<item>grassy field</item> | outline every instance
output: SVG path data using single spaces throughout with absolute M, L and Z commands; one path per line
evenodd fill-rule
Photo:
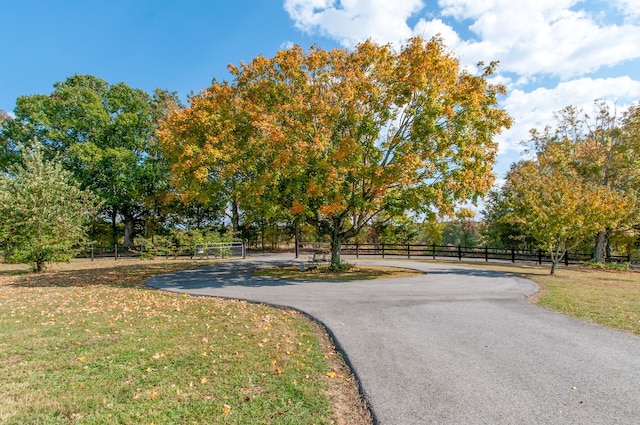
M 535 281 L 541 288 L 540 292 L 532 296 L 531 301 L 545 308 L 610 327 L 640 335 L 640 273 L 636 271 L 618 271 L 606 270 L 590 267 L 559 267 L 554 276 L 549 275 L 549 266 L 501 263 L 453 262 L 451 264 L 461 264 L 517 274 Z
M 328 338 L 318 326 L 296 313 L 237 301 L 172 294 L 147 288 L 141 282 L 152 275 L 193 267 L 190 261 L 101 260 L 96 262 L 76 261 L 37 275 L 28 273 L 26 268 L 0 264 L 0 420 L 4 424 L 286 424 L 368 424 L 370 419 L 357 391 L 356 385 Z
M 151 276 L 203 264 L 185 261 L 100 260 L 95 262 L 73 261 L 41 274 L 30 274 L 27 267 L 0 265 L 0 422 L 8 424 L 123 424 L 344 424 L 363 425 L 371 422 L 351 376 L 323 330 L 297 313 L 237 301 L 179 295 L 146 288 L 141 282 Z M 497 263 L 461 263 L 467 265 L 514 273 L 536 281 L 542 288 L 531 300 L 546 308 L 640 335 L 640 273 L 612 271 L 575 267 L 559 269 L 556 276 L 549 276 L 548 268 L 534 265 Z M 404 270 L 360 270 L 339 276 L 317 275 L 324 279 L 395 277 Z M 271 269 L 268 273 L 290 278 L 300 271 Z

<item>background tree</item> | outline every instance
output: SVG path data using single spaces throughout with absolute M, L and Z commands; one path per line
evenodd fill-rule
M 49 95 L 36 95 L 24 96 L 17 99 L 15 113 L 16 118 L 0 126 L 0 134 L 7 142 L 4 152 L 15 152 L 19 143 L 28 144 L 35 136 L 42 142 L 44 155 L 49 158 L 59 156 L 64 165 L 80 181 L 83 188 L 90 189 L 103 200 L 102 213 L 112 222 L 112 239 L 116 243 L 116 225 L 120 220 L 124 225 L 124 245 L 132 244 L 136 222 L 143 219 L 146 225 L 153 218 L 157 218 L 160 209 L 169 203 L 169 169 L 154 141 L 157 122 L 179 103 L 176 95 L 157 89 L 153 96 L 139 89 L 134 89 L 123 83 L 110 85 L 105 81 L 90 75 L 74 75 L 65 81 L 54 84 L 54 91 Z
M 596 101 L 591 115 L 570 105 L 557 113 L 555 126 L 549 126 L 540 132 L 533 129 L 530 143 L 534 150 L 544 156 L 547 163 L 566 172 L 574 174 L 583 184 L 600 187 L 604 190 L 624 193 L 627 198 L 627 206 L 625 210 L 620 210 L 618 216 L 610 216 L 607 222 L 603 222 L 595 235 L 595 243 L 594 260 L 602 263 L 609 252 L 609 241 L 613 231 L 630 229 L 636 222 L 640 208 L 637 195 L 640 184 L 640 139 L 631 136 L 638 120 L 635 106 L 621 116 L 604 101 Z
M 15 153 L 10 150 L 9 145 L 9 140 L 4 136 L 0 130 L 0 172 L 4 172 L 8 171 L 9 165 L 14 163 L 17 161 L 14 157 Z M 11 118 L 7 112 L 3 110 L 0 110 L 0 129 L 4 128 L 11 119 Z
M 398 216 L 407 211 L 449 213 L 457 202 L 482 196 L 492 186 L 496 144 L 491 138 L 511 123 L 508 114 L 497 107 L 497 96 L 504 93 L 504 86 L 487 83 L 495 64 L 483 67 L 480 75 L 472 75 L 460 69 L 459 63 L 437 38 L 427 42 L 416 37 L 399 51 L 369 42 L 362 43 L 352 51 L 337 49 L 325 51 L 316 46 L 306 53 L 298 46 L 280 51 L 271 60 L 260 56 L 238 68 L 232 67 L 233 84 L 216 83 L 204 93 L 191 99 L 189 107 L 170 116 L 160 134 L 165 151 L 171 159 L 175 178 L 196 193 L 210 193 L 209 188 L 222 182 L 234 193 L 234 183 L 241 205 L 264 199 L 286 209 L 300 222 L 308 222 L 331 240 L 331 266 L 339 267 L 341 246 L 344 240 L 354 236 L 374 218 L 383 215 Z M 242 168 L 242 179 L 235 178 Z
M 527 234 L 537 241 L 540 247 L 549 252 L 552 261 L 551 274 L 554 274 L 558 263 L 562 260 L 568 251 L 578 246 L 584 241 L 603 229 L 603 223 L 613 222 L 629 204 L 620 193 L 601 186 L 592 185 L 582 179 L 574 172 L 556 166 L 557 164 L 547 162 L 544 152 L 540 152 L 535 160 L 522 161 L 514 165 L 507 176 L 506 182 L 500 190 L 501 194 L 490 207 L 500 209 L 502 220 L 526 229 Z
M 419 230 L 418 240 L 420 244 L 424 244 L 443 245 L 443 236 L 446 225 L 443 221 L 439 220 L 437 216 L 431 215 L 426 217 L 420 225 Z
M 475 211 L 469 208 L 463 207 L 457 210 L 454 215 L 454 219 L 444 223 L 443 235 L 443 239 L 442 243 L 446 245 L 459 245 L 472 248 L 480 246 L 484 244 L 482 233 L 482 223 L 474 221 Z
M 538 248 L 539 244 L 528 232 L 527 223 L 511 220 L 513 212 L 507 201 L 508 189 L 498 188 L 489 192 L 485 200 L 486 209 L 482 211 L 484 225 L 482 234 L 490 247 L 525 250 L 533 250 Z
M 40 145 L 36 144 L 23 155 L 23 165 L 13 164 L 7 173 L 0 174 L 0 240 L 5 248 L 5 256 L 12 261 L 32 264 L 35 271 L 41 271 L 47 262 L 66 260 L 72 258 L 76 252 L 72 249 L 84 240 L 87 221 L 95 212 L 97 206 L 95 198 L 90 192 L 81 190 L 69 172 L 63 169 L 59 162 L 45 160 Z

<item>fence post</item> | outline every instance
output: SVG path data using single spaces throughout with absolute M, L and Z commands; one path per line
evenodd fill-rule
M 434 243 L 432 246 L 432 252 L 433 260 L 437 259 L 436 258 L 435 249 L 436 245 Z
M 114 247 L 114 260 L 117 260 L 118 258 L 118 249 L 117 242 Z
M 407 244 L 407 251 L 408 259 L 411 259 L 411 245 L 409 244 Z
M 359 258 L 359 244 L 360 243 L 356 242 L 356 258 Z
M 485 262 L 488 262 L 488 246 L 485 246 Z
M 538 252 L 538 264 L 541 265 L 542 263 L 542 250 L 539 249 Z
M 246 247 L 248 243 L 248 239 L 244 239 L 244 240 L 242 243 L 242 259 L 246 259 Z M 297 257 L 297 243 L 296 241 L 296 259 Z
M 386 258 L 385 257 L 385 254 L 384 243 L 381 245 L 382 249 L 382 259 Z
M 515 251 L 513 247 L 511 250 L 511 257 L 512 263 L 515 263 Z
M 94 261 L 94 245 L 92 242 L 91 247 L 91 261 Z
M 565 266 L 569 266 L 569 254 L 567 251 L 565 254 Z
M 462 252 L 461 245 L 458 245 L 458 256 L 460 262 L 462 258 Z

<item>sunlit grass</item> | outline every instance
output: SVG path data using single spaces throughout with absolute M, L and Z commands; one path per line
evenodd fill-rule
M 297 313 L 238 301 L 173 294 L 147 288 L 141 282 L 153 275 L 197 266 L 189 261 L 165 262 L 135 260 L 118 262 L 98 262 L 80 267 L 53 268 L 50 272 L 36 275 L 23 273 L 19 268 L 0 267 L 0 422 L 8 424 L 124 423 L 147 424 L 243 424 L 256 423 L 300 424 L 326 424 L 352 413 L 336 411 L 329 395 L 331 390 L 350 394 L 352 406 L 361 406 L 355 386 L 329 342 L 317 326 Z M 342 378 L 340 383 L 326 375 L 333 371 Z M 356 411 L 352 422 L 363 424 Z
M 517 274 L 537 282 L 541 289 L 539 293 L 532 297 L 532 301 L 543 307 L 582 319 L 640 335 L 640 273 L 633 271 L 614 271 L 591 267 L 558 267 L 555 277 L 549 274 L 549 267 L 528 264 L 490 263 L 463 262 L 464 265 L 485 268 Z

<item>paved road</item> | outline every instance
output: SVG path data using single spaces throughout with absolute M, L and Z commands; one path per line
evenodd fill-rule
M 531 281 L 495 272 L 428 263 L 402 261 L 402 265 L 424 271 L 424 275 L 410 278 L 352 282 L 296 282 L 250 275 L 253 268 L 294 261 L 293 257 L 265 256 L 157 277 L 147 282 L 153 287 L 174 291 L 237 298 L 292 307 L 310 314 L 329 328 L 354 370 L 378 423 L 388 425 L 421 424 L 545 424 L 576 424 L 585 425 L 640 424 L 640 338 L 556 314 L 528 304 L 523 298 L 538 289 Z M 376 264 L 399 264 L 376 260 Z

